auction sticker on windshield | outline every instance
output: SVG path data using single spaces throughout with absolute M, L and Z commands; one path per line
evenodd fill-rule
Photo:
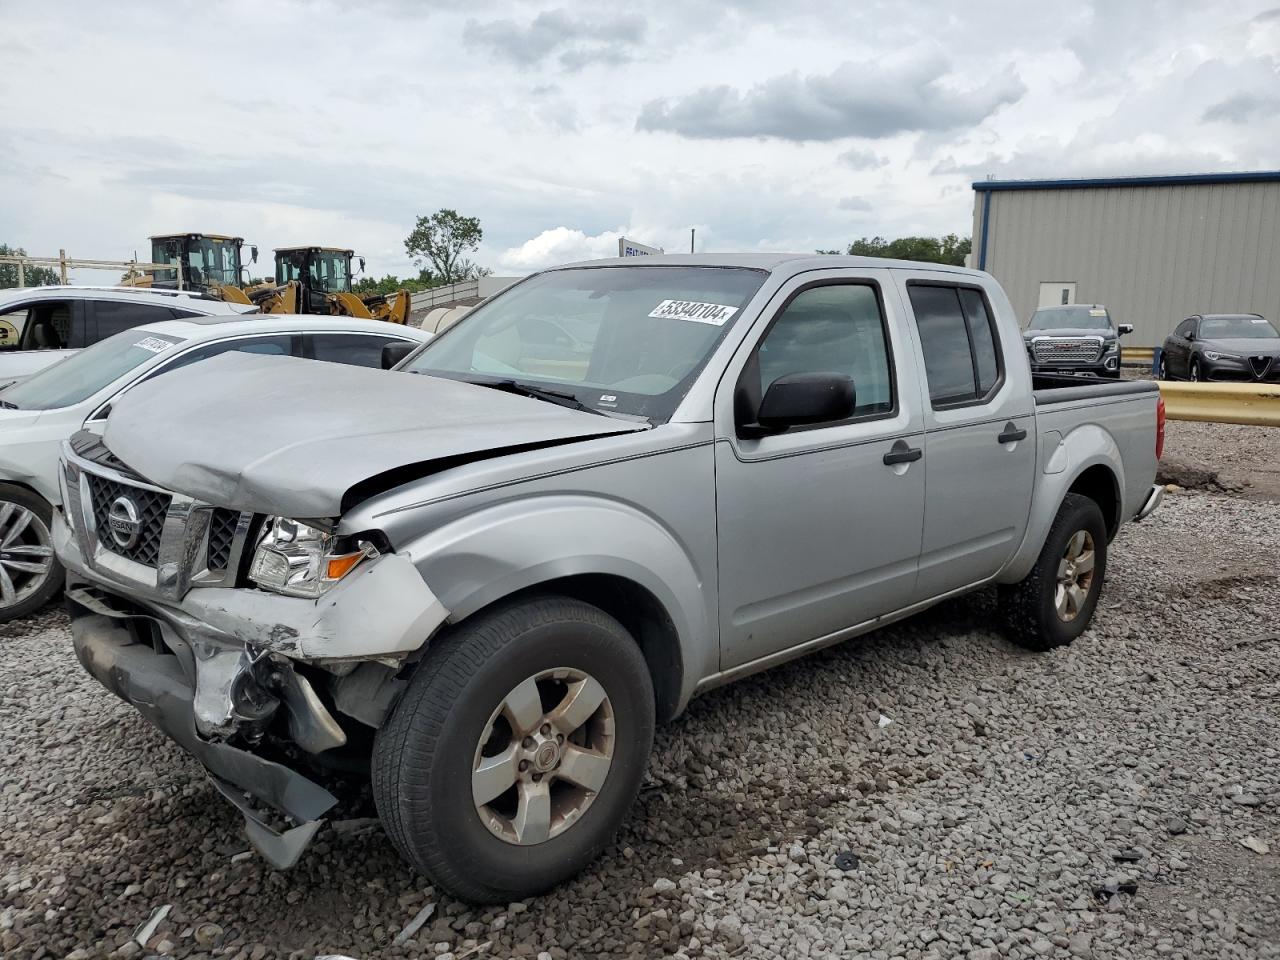
M 648 316 L 652 318 L 678 319 L 720 326 L 726 323 L 738 311 L 737 307 L 712 303 L 668 299 L 661 302 Z
M 154 353 L 160 353 L 172 346 L 172 342 L 162 339 L 154 337 L 146 337 L 134 344 L 134 346 L 148 351 Z

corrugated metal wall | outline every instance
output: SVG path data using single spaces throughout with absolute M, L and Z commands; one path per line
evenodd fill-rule
M 1107 304 L 1117 321 L 1134 323 L 1136 332 L 1125 340 L 1132 345 L 1157 346 L 1180 320 L 1197 312 L 1257 312 L 1280 324 L 1280 182 L 991 190 L 985 268 L 1001 282 L 1024 324 L 1037 306 L 1040 282 L 1077 282 L 1077 301 Z M 976 265 L 981 244 L 984 192 L 975 190 L 973 245 Z

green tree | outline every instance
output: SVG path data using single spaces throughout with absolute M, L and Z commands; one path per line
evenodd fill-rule
M 414 293 L 442 285 L 437 277 L 428 269 L 421 269 L 418 278 L 402 278 L 389 274 L 380 279 L 369 276 L 362 277 L 353 284 L 353 292 L 363 296 L 379 294 L 388 294 L 405 288 Z
M 463 257 L 465 253 L 477 250 L 483 237 L 483 232 L 478 218 L 461 216 L 453 209 L 442 209 L 430 217 L 420 216 L 415 228 L 405 240 L 405 249 L 416 265 L 422 268 L 429 268 L 442 285 L 483 275 L 488 272 Z
M 971 250 L 971 238 L 961 238 L 954 233 L 940 237 L 912 236 L 889 240 L 882 237 L 862 238 L 849 244 L 845 252 L 852 255 L 938 263 L 959 266 L 963 266 L 965 257 Z M 836 250 L 818 250 L 819 254 L 835 254 Z
M 35 286 L 56 285 L 60 283 L 60 274 L 52 268 L 40 266 L 24 266 L 24 285 L 30 287 Z M 0 263 L 0 289 L 13 288 L 18 287 L 18 269 L 16 264 Z M 25 249 L 0 243 L 0 256 L 27 256 Z

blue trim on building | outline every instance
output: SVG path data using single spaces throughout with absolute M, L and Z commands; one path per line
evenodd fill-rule
M 980 192 L 1073 189 L 1119 187 L 1177 186 L 1269 182 L 1280 182 L 1280 171 L 1257 171 L 1253 172 L 1192 174 L 1160 176 L 1140 176 L 1097 178 L 1026 180 L 997 180 L 977 181 L 972 184 L 974 190 Z
M 989 219 L 991 203 L 991 192 L 986 192 L 983 198 L 983 208 L 981 229 L 982 233 L 980 245 L 978 267 L 979 270 L 986 270 Z

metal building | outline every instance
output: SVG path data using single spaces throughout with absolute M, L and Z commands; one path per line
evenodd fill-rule
M 989 180 L 974 183 L 973 266 L 991 272 L 1003 285 L 1024 324 L 1038 306 L 1077 302 L 1106 304 L 1116 321 L 1135 324 L 1135 332 L 1124 341 L 1131 346 L 1157 346 L 1180 320 L 1197 313 L 1257 313 L 1280 322 L 1280 170 L 1263 172 L 1064 180 Z

